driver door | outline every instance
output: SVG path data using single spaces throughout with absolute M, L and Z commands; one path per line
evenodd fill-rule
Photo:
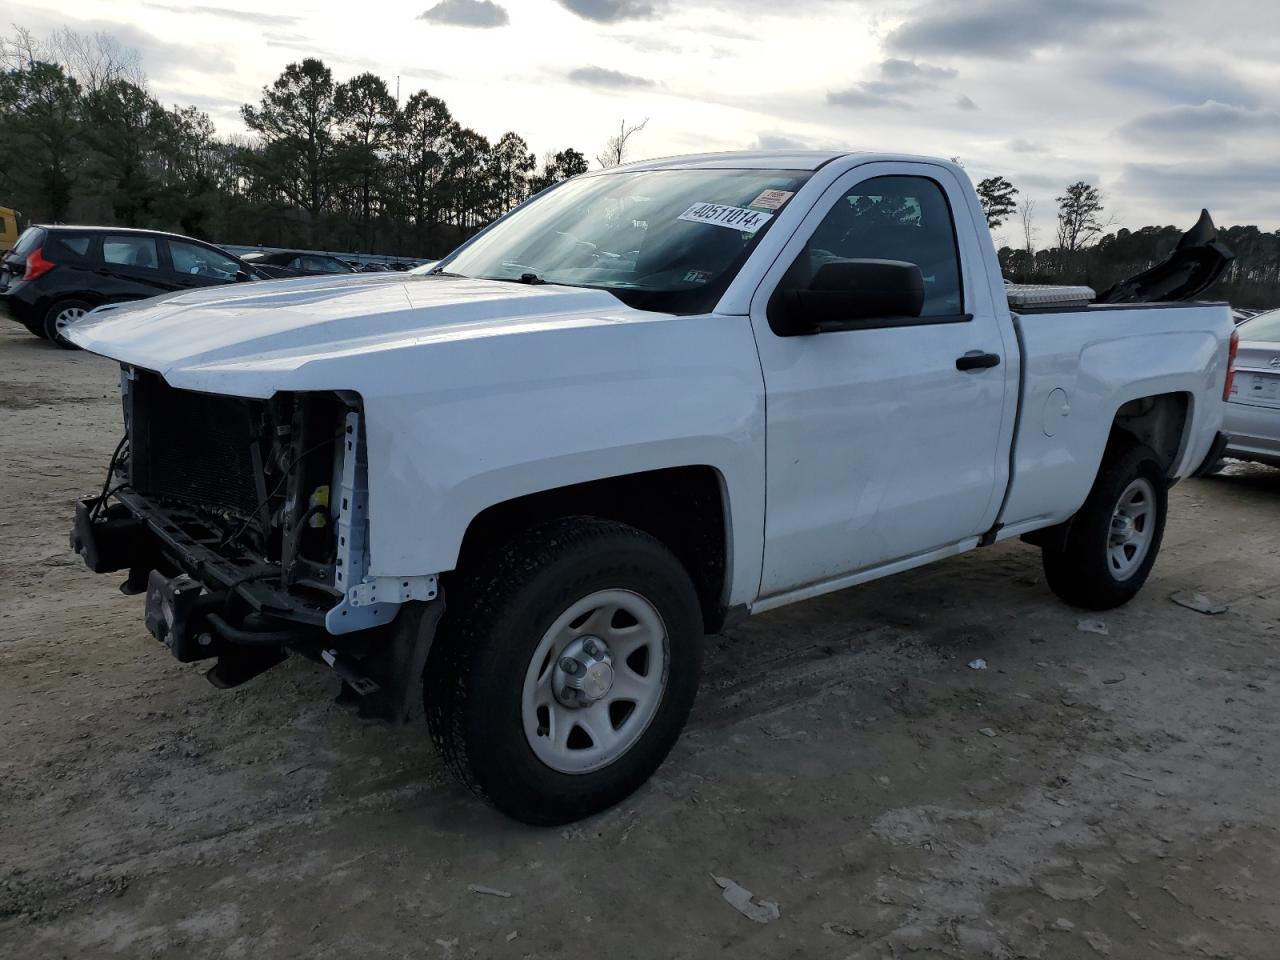
M 868 570 L 909 566 L 943 550 L 970 544 L 995 521 L 1006 480 L 1017 384 L 1017 348 L 997 315 L 967 194 L 948 170 L 923 163 L 859 166 L 830 187 L 774 263 L 752 300 L 751 317 L 765 379 L 767 402 L 767 497 L 761 599 L 809 588 L 815 593 L 859 580 Z M 807 283 L 826 260 L 871 258 L 917 263 L 926 281 L 922 315 L 859 320 L 855 328 L 805 335 L 781 335 L 770 325 L 769 302 L 779 286 Z M 988 365 L 975 368 L 959 357 L 982 352 Z

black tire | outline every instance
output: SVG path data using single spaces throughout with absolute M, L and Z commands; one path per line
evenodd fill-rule
M 58 334 L 56 322 L 60 314 L 70 309 L 78 309 L 86 312 L 93 309 L 92 305 L 82 300 L 74 299 L 66 299 L 54 303 L 46 313 L 43 323 L 43 331 L 46 339 L 64 349 L 73 350 L 79 349 L 78 347 Z
M 659 767 L 680 735 L 695 698 L 701 662 L 703 625 L 698 598 L 686 569 L 662 543 L 640 530 L 615 522 L 581 516 L 549 522 L 526 531 L 493 555 L 480 569 L 451 586 L 450 605 L 436 639 L 424 678 L 424 701 L 432 739 L 452 770 L 472 791 L 511 817 L 531 825 L 554 825 L 573 821 L 608 808 L 634 792 Z M 635 743 L 607 766 L 585 773 L 562 773 L 543 763 L 532 750 L 522 720 L 521 698 L 526 672 L 543 635 L 570 606 L 598 590 L 624 589 L 640 595 L 660 613 L 669 645 L 667 682 L 655 713 Z
M 42 339 L 48 339 L 44 332 L 43 323 L 34 323 L 23 321 L 23 325 L 32 335 Z
M 1157 456 L 1153 450 L 1134 441 L 1120 441 L 1110 445 L 1088 499 L 1073 518 L 1064 550 L 1044 548 L 1042 558 L 1048 585 L 1062 599 L 1071 605 L 1094 610 L 1112 609 L 1129 601 L 1144 585 L 1156 560 L 1162 540 L 1167 511 L 1167 482 Z M 1154 515 L 1145 559 L 1122 578 L 1115 573 L 1109 553 L 1113 519 L 1122 495 L 1139 479 L 1147 480 L 1154 495 Z

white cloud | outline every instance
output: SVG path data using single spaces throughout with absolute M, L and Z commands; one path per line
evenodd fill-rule
M 443 25 L 482 28 L 495 28 L 505 26 L 509 23 L 509 16 L 505 8 L 490 0 L 441 0 L 438 3 L 422 12 L 417 19 Z
M 643 77 L 597 66 L 588 66 L 570 70 L 567 76 L 570 81 L 583 86 L 622 90 L 655 86 L 653 80 Z

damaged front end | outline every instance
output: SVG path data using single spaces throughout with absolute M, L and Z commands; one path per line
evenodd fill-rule
M 337 392 L 278 393 L 267 401 L 173 389 L 156 373 L 123 369 L 122 388 L 126 434 L 113 457 L 102 494 L 77 504 L 71 546 L 94 572 L 129 571 L 121 589 L 128 594 L 146 593 L 146 628 L 182 662 L 218 658 L 207 677 L 218 687 L 236 686 L 282 661 L 290 650 L 327 664 L 342 677 L 342 696 L 371 717 L 403 721 L 413 701 L 442 604 L 435 576 L 379 577 L 369 576 L 367 470 L 361 403 L 356 394 Z

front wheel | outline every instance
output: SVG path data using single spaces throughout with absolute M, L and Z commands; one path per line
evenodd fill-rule
M 638 529 L 594 518 L 572 518 L 541 525 L 516 538 L 452 595 L 459 600 L 441 625 L 423 686 L 431 733 L 447 762 L 466 784 L 505 813 L 528 824 L 553 825 L 578 819 L 616 804 L 644 783 L 663 761 L 680 734 L 694 700 L 701 662 L 702 624 L 698 598 L 686 570 L 663 544 Z
M 1155 451 L 1135 442 L 1110 449 L 1086 502 L 1075 516 L 1064 549 L 1043 549 L 1043 564 L 1048 584 L 1060 598 L 1076 606 L 1098 610 L 1115 608 L 1129 601 L 1146 582 L 1160 548 L 1167 512 L 1167 483 Z

